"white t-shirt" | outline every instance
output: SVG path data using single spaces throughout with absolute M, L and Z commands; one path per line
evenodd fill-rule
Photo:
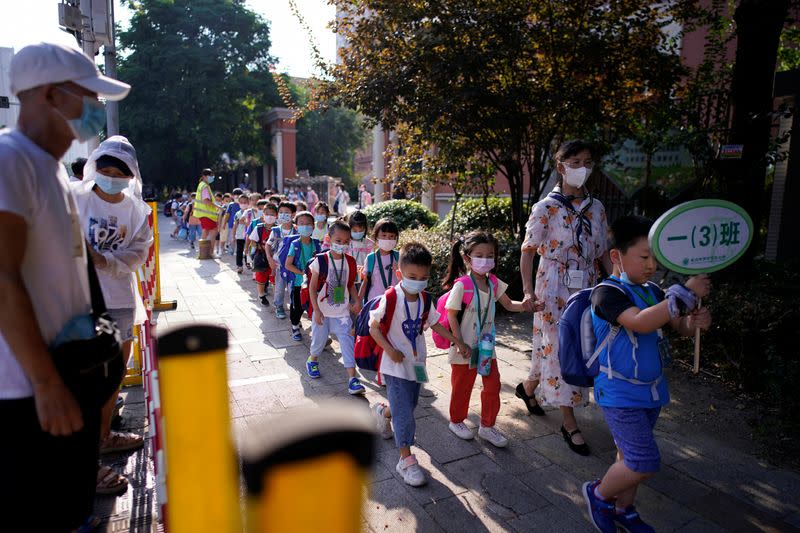
M 461 333 L 462 339 L 469 347 L 476 347 L 478 342 L 477 331 L 478 315 L 476 307 L 477 300 L 474 296 L 469 306 L 464 309 L 461 324 Z M 464 292 L 464 285 L 460 282 L 455 282 L 449 294 L 444 307 L 449 310 L 461 311 Z M 451 346 L 448 355 L 448 363 L 453 364 L 468 364 L 470 360 L 462 357 L 455 346 Z M 493 328 L 495 315 L 495 306 L 488 305 L 488 315 L 485 319 L 483 331 L 489 331 Z M 486 312 L 490 293 L 478 290 L 481 308 L 481 316 Z M 508 285 L 499 279 L 496 294 L 498 299 L 506 292 Z
M 349 278 L 349 267 L 345 255 L 340 259 L 333 259 L 332 253 L 326 254 L 328 265 L 328 275 L 325 283 L 318 294 L 318 302 L 319 308 L 324 316 L 328 318 L 349 316 L 350 294 L 347 285 Z M 339 286 L 339 279 L 344 290 L 344 303 L 340 304 L 334 304 L 333 301 L 335 287 Z M 319 261 L 326 259 L 319 258 L 310 264 L 309 268 L 314 273 L 319 273 Z
M 359 241 L 351 239 L 350 244 L 350 255 L 352 255 L 355 260 L 357 265 L 364 265 L 366 260 L 366 256 L 374 250 L 374 241 L 366 237 Z
M 0 211 L 14 214 L 23 218 L 27 225 L 27 246 L 21 266 L 21 275 L 32 304 L 34 313 L 45 344 L 49 345 L 72 316 L 90 313 L 90 301 L 84 238 L 77 209 L 68 184 L 68 177 L 62 164 L 17 130 L 7 135 L 0 135 Z M 22 370 L 0 331 L 0 399 L 24 398 L 33 395 L 31 383 Z
M 371 276 L 370 288 L 365 300 L 368 301 L 383 294 L 388 287 L 395 285 L 399 282 L 396 271 L 398 266 L 392 254 L 386 255 L 381 255 L 379 265 L 378 258 L 380 254 L 379 250 L 375 255 L 375 260 Z M 365 274 L 367 271 L 367 262 L 365 258 L 364 264 Z M 384 286 L 383 278 L 384 276 L 389 286 Z M 383 277 L 381 273 L 381 265 L 383 269 Z
M 84 232 L 91 246 L 105 257 L 108 263 L 106 267 L 97 269 L 99 280 L 108 309 L 128 309 L 135 308 L 137 295 L 135 272 L 145 261 L 154 238 L 145 215 L 145 207 L 135 205 L 136 200 L 124 193 L 122 202 L 110 203 L 102 199 L 91 189 L 92 182 L 72 188 L 80 214 Z
M 416 382 L 416 375 L 414 369 L 413 347 L 403 331 L 401 322 L 406 321 L 405 294 L 399 284 L 395 287 L 397 295 L 396 306 L 388 332 L 387 339 L 394 347 L 406 356 L 401 363 L 395 363 L 386 354 L 381 358 L 380 373 Z M 379 302 L 377 307 L 370 312 L 370 325 L 374 327 L 379 325 L 386 312 L 386 299 L 384 294 Z M 417 361 L 424 364 L 426 360 L 426 343 L 424 334 L 416 337 Z M 423 330 L 432 326 L 439 321 L 440 316 L 436 309 L 436 303 L 432 301 L 427 321 L 423 325 Z M 421 294 L 416 302 L 408 302 L 411 320 L 416 319 L 418 312 L 421 319 L 423 302 Z

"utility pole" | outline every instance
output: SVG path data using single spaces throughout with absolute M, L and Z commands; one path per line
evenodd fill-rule
M 107 0 L 108 4 L 108 41 L 104 46 L 104 54 L 105 74 L 110 77 L 117 79 L 116 64 L 115 30 L 114 7 L 114 0 Z M 107 133 L 109 137 L 119 134 L 118 102 L 116 102 L 106 101 L 107 123 Z

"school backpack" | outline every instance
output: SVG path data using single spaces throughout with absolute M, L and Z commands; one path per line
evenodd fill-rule
M 464 287 L 461 310 L 459 311 L 458 322 L 460 323 L 462 318 L 464 309 L 471 304 L 474 296 L 475 288 L 471 278 L 468 274 L 455 280 L 455 283 L 461 282 Z M 446 291 L 437 301 L 436 309 L 440 315 L 439 324 L 450 332 L 450 324 L 446 307 L 446 303 L 451 291 Z M 437 348 L 444 349 L 448 349 L 451 345 L 450 341 L 433 330 L 432 335 L 433 341 Z M 498 279 L 494 274 L 489 274 L 489 280 L 496 299 L 498 286 Z
M 368 295 L 371 289 L 372 279 L 372 274 L 377 261 L 376 256 L 381 251 L 374 251 L 367 255 L 366 260 L 365 274 L 366 280 L 366 286 L 365 295 Z M 399 252 L 392 250 L 390 256 L 393 263 L 399 263 Z M 389 276 L 390 281 L 394 274 L 390 273 Z M 391 287 L 391 280 L 390 285 Z
M 316 260 L 319 264 L 318 282 L 316 290 L 319 294 L 327 281 L 329 265 L 328 256 L 328 252 L 324 252 L 316 255 L 308 262 L 304 270 L 306 278 L 301 288 L 300 294 L 301 308 L 308 313 L 308 317 L 313 320 L 313 307 L 310 302 L 310 295 L 309 284 L 312 278 L 312 273 L 310 269 L 311 264 Z M 348 268 L 348 278 L 346 288 L 354 285 L 357 272 L 357 266 L 353 257 L 347 254 L 344 255 Z
M 611 357 L 608 358 L 608 368 L 599 364 L 599 356 L 606 348 L 610 349 L 620 331 L 625 331 L 634 349 L 633 358 L 638 344 L 635 333 L 619 325 L 613 325 L 603 340 L 598 345 L 593 323 L 591 297 L 593 292 L 597 287 L 604 286 L 612 287 L 623 292 L 635 301 L 630 289 L 624 284 L 612 278 L 608 278 L 594 287 L 581 290 L 571 295 L 567 302 L 558 324 L 559 348 L 558 352 L 562 378 L 567 384 L 583 387 L 593 387 L 594 378 L 602 371 L 608 374 L 610 380 L 616 378 L 635 384 L 655 386 L 661 378 L 653 382 L 645 382 L 624 376 L 611 368 Z
M 280 275 L 290 287 L 295 280 L 296 274 L 288 270 L 285 265 L 289 255 L 296 242 L 299 242 L 300 236 L 296 234 L 284 237 L 277 256 L 279 265 Z M 314 246 L 314 256 L 318 255 L 321 250 L 319 240 L 311 239 Z M 299 265 L 300 257 L 296 253 L 294 265 L 300 270 L 305 270 L 306 265 Z
M 392 322 L 397 300 L 396 288 L 392 286 L 385 291 L 384 295 L 373 298 L 363 306 L 356 319 L 355 328 L 355 361 L 357 366 L 363 370 L 378 371 L 383 351 L 371 335 L 369 330 L 370 312 L 377 308 L 382 296 L 386 297 L 386 311 L 380 322 L 380 330 L 386 338 Z M 420 323 L 424 326 L 427 322 L 431 306 L 431 295 L 424 291 L 420 293 L 423 300 L 423 309 Z

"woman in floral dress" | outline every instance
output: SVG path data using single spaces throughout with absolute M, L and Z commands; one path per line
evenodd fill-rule
M 536 389 L 542 404 L 560 407 L 563 419 L 561 432 L 570 449 L 581 455 L 588 455 L 591 451 L 580 434 L 573 408 L 586 406 L 589 400 L 588 389 L 569 385 L 563 381 L 558 356 L 558 322 L 569 296 L 581 289 L 595 285 L 599 279 L 600 261 L 609 273 L 612 267 L 608 258 L 608 226 L 603 205 L 591 197 L 584 185 L 594 166 L 590 144 L 577 140 L 564 143 L 555 155 L 556 167 L 561 179 L 559 183 L 547 197 L 534 205 L 526 227 L 526 237 L 522 247 L 521 272 L 526 296 L 534 296 L 531 286 L 534 254 L 538 253 L 541 257 L 535 283 L 535 300 L 544 301 L 545 309 L 534 314 L 532 363 L 529 378 L 517 386 L 516 395 L 524 401 L 530 413 L 540 416 L 546 415 L 536 400 Z

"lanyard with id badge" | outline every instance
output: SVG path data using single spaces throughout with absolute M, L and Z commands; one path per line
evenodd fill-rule
M 658 339 L 657 345 L 662 364 L 662 366 L 667 367 L 671 365 L 673 360 L 671 354 L 671 350 L 669 341 L 663 334 L 662 329 L 657 329 Z M 658 303 L 654 297 L 650 294 L 648 290 L 640 291 L 635 288 L 637 287 L 630 286 L 631 290 L 651 307 L 656 305 Z
M 424 304 L 421 293 L 418 298 L 417 313 L 416 319 L 412 319 L 408 301 L 405 297 L 404 300 L 406 319 L 402 323 L 402 330 L 411 345 L 414 360 L 413 364 L 415 376 L 415 380 L 419 383 L 426 383 L 429 381 L 427 371 L 424 363 L 418 361 L 417 350 L 417 340 L 422 330 L 421 315 L 421 310 Z
M 342 284 L 342 280 L 345 263 L 345 258 L 342 254 L 341 267 L 337 270 L 334 257 L 330 253 L 329 258 L 334 272 L 334 276 L 336 280 L 336 284 L 333 288 L 332 293 L 333 305 L 340 305 L 345 304 L 345 288 Z
M 478 373 L 483 376 L 488 376 L 491 371 L 491 360 L 494 353 L 495 343 L 495 329 L 493 324 L 490 332 L 484 332 L 486 323 L 494 305 L 494 300 L 492 297 L 494 290 L 491 281 L 487 279 L 489 293 L 489 297 L 483 314 L 481 311 L 480 292 L 474 278 L 470 275 L 472 282 L 475 295 L 474 299 L 476 306 L 478 320 L 476 323 L 476 345 L 472 347 L 469 368 L 477 368 Z

